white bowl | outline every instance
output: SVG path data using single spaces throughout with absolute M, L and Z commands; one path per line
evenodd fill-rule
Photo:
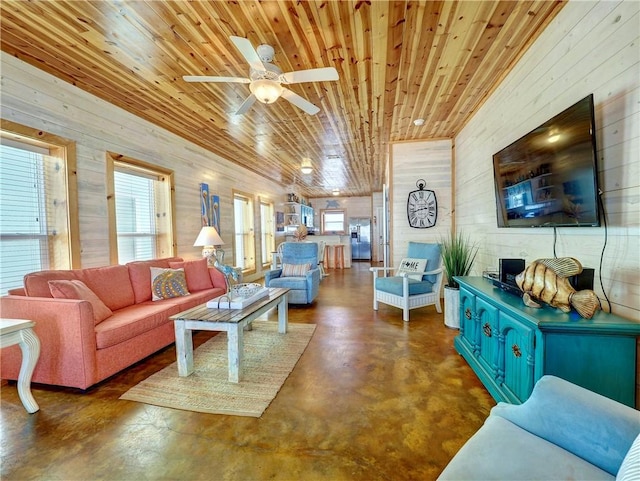
M 248 298 L 258 293 L 263 287 L 261 284 L 255 283 L 244 283 L 231 286 L 231 294 L 232 298 Z

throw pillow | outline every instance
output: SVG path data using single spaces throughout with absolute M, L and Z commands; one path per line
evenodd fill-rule
M 51 294 L 54 298 L 86 300 L 91 303 L 93 310 L 94 320 L 95 326 L 113 314 L 110 308 L 106 306 L 102 300 L 83 282 L 78 280 L 50 280 L 48 283 Z
M 195 260 L 179 262 L 169 262 L 169 267 L 175 269 L 180 268 L 184 269 L 188 290 L 191 292 L 195 292 L 213 288 L 214 287 L 210 276 L 206 257 L 199 260 Z
M 400 275 L 402 273 L 409 273 L 409 278 L 416 280 L 421 281 L 423 276 L 422 272 L 426 271 L 427 259 L 413 258 L 403 258 L 397 271 L 396 275 Z M 420 273 L 418 274 L 411 274 L 413 273 Z
M 152 300 L 154 301 L 184 296 L 191 294 L 189 293 L 187 286 L 184 269 L 171 269 L 151 267 L 151 280 Z
M 308 271 L 312 268 L 310 263 L 302 264 L 289 264 L 283 263 L 282 268 L 282 272 L 281 277 L 298 277 L 305 276 Z
M 638 435 L 632 445 L 622 462 L 616 477 L 616 481 L 637 481 L 640 477 L 640 435 Z

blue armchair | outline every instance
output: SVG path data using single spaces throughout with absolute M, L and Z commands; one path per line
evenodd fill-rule
M 378 311 L 378 303 L 383 303 L 402 309 L 404 321 L 409 322 L 409 310 L 434 304 L 437 312 L 441 314 L 440 296 L 443 274 L 440 245 L 415 242 L 409 242 L 407 254 L 407 258 L 403 259 L 404 263 L 416 265 L 421 261 L 427 266 L 415 272 L 397 272 L 393 277 L 381 277 L 379 273 L 398 270 L 394 268 L 372 267 L 374 287 L 373 309 Z
M 318 265 L 318 244 L 313 242 L 285 242 L 282 247 L 281 268 L 267 271 L 265 275 L 265 287 L 272 287 L 289 288 L 288 303 L 293 304 L 310 304 L 318 294 L 321 275 Z

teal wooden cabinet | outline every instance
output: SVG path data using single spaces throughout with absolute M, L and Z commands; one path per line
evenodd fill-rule
M 547 306 L 537 309 L 524 306 L 520 297 L 501 290 L 482 277 L 457 277 L 460 287 L 460 331 L 454 342 L 455 348 L 467 361 L 496 401 L 522 403 L 528 398 L 536 381 L 545 374 L 555 375 L 632 407 L 636 406 L 636 339 L 640 334 L 640 323 L 600 311 L 590 320 L 581 318 L 576 312 L 566 313 Z

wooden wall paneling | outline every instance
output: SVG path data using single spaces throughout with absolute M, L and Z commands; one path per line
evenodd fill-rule
M 631 133 L 638 130 L 639 115 L 637 106 L 640 62 L 636 46 L 634 55 L 631 51 L 638 39 L 637 22 L 639 8 L 637 2 L 570 2 L 553 21 L 551 26 L 535 43 L 456 138 L 456 228 L 471 229 L 475 239 L 481 242 L 481 250 L 474 270 L 478 273 L 487 268 L 497 268 L 499 257 L 523 257 L 528 262 L 553 255 L 553 229 L 497 229 L 492 164 L 493 154 L 587 94 L 594 92 L 596 104 L 596 120 L 601 188 L 606 209 L 611 220 L 602 269 L 604 286 L 616 314 L 635 319 L 640 318 L 640 281 L 636 272 L 640 261 L 638 251 L 640 218 L 636 201 L 640 191 L 638 165 L 638 139 Z M 558 229 L 557 254 L 575 256 L 599 274 L 599 260 L 604 241 L 604 228 Z M 602 291 L 597 280 L 595 290 L 604 301 Z
M 222 238 L 229 237 L 232 231 L 231 185 L 242 185 L 255 192 L 266 192 L 275 197 L 281 195 L 283 187 L 269 181 L 151 124 L 71 86 L 2 53 L 3 77 L 3 94 L 1 99 L 3 116 L 37 129 L 46 129 L 53 133 L 73 139 L 77 142 L 79 212 L 81 263 L 83 267 L 106 265 L 110 262 L 108 254 L 109 236 L 107 213 L 106 171 L 104 157 L 109 149 L 157 165 L 175 170 L 177 235 L 177 253 L 183 257 L 196 258 L 200 256 L 200 250 L 192 245 L 199 230 L 199 182 L 209 181 L 211 191 L 221 196 Z
M 392 210 L 391 214 L 393 224 L 392 253 L 392 265 L 397 265 L 402 257 L 406 255 L 408 241 L 427 242 L 437 242 L 443 237 L 448 236 L 451 225 L 451 167 L 452 143 L 449 139 L 429 142 L 418 142 L 396 143 L 392 144 L 392 180 L 393 190 L 390 201 Z M 416 183 L 417 179 L 424 179 L 426 183 L 426 189 L 435 190 L 438 204 L 438 216 L 436 226 L 428 229 L 416 229 L 409 227 L 406 210 L 406 203 L 409 192 L 417 190 Z

